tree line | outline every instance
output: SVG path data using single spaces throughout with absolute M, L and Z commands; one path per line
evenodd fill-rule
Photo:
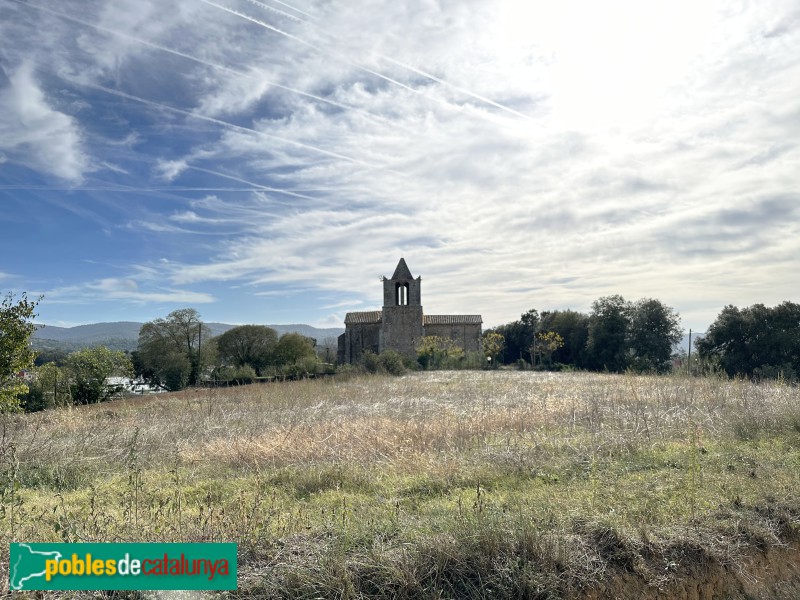
M 36 356 L 30 345 L 37 302 L 24 295 L 16 301 L 10 293 L 0 301 L 0 412 L 103 401 L 120 391 L 108 383 L 109 377 L 137 377 L 170 390 L 179 390 L 208 380 L 238 382 L 275 374 L 298 376 L 319 370 L 320 360 L 315 354 L 315 340 L 291 332 L 279 337 L 271 327 L 244 324 L 214 338 L 194 308 L 181 309 L 141 326 L 138 349 L 130 354 L 98 347 L 81 350 L 40 365 L 34 380 L 26 383 L 19 375 L 33 367 Z M 679 314 L 656 299 L 645 298 L 631 303 L 617 294 L 596 299 L 589 313 L 566 310 L 545 311 L 527 310 L 519 319 L 484 332 L 483 350 L 491 365 L 516 363 L 541 368 L 569 368 L 617 372 L 626 371 L 664 373 L 670 370 L 682 335 Z M 758 304 L 741 309 L 731 305 L 724 307 L 705 335 L 695 343 L 703 372 L 717 372 L 754 379 L 779 378 L 795 382 L 800 378 L 800 305 L 787 301 L 773 308 Z M 419 346 L 418 364 L 423 368 L 436 368 L 469 362 L 470 369 L 484 366 L 476 357 L 465 357 L 447 340 L 430 338 Z M 399 356 L 371 357 L 376 369 L 399 372 L 404 365 Z
M 630 303 L 618 294 L 597 299 L 588 314 L 571 310 L 539 312 L 532 309 L 521 315 L 520 319 L 488 331 L 484 334 L 484 348 L 487 349 L 487 336 L 499 336 L 490 340 L 494 358 L 502 364 L 523 363 L 549 368 L 565 368 L 618 372 L 627 371 L 664 373 L 688 357 L 676 348 L 683 335 L 678 312 L 658 300 L 649 298 Z M 741 309 L 732 305 L 724 307 L 705 334 L 696 340 L 697 372 L 704 374 L 717 372 L 750 379 L 779 378 L 792 382 L 800 381 L 800 304 L 785 301 L 774 307 L 757 304 Z
M 795 382 L 800 381 L 800 304 L 786 301 L 774 307 L 768 307 L 758 304 L 741 309 L 731 305 L 725 307 L 703 337 L 697 341 L 696 347 L 708 370 L 719 370 L 730 376 L 741 376 L 752 379 L 779 378 Z
M 167 316 L 144 324 L 140 331 L 137 350 L 131 354 L 135 373 L 149 382 L 174 392 L 207 381 L 248 382 L 258 377 L 277 375 L 299 376 L 317 371 L 319 362 L 315 352 L 316 340 L 296 333 L 287 333 L 279 337 L 274 329 L 261 325 L 244 325 L 233 328 L 214 338 L 194 308 L 175 310 Z
M 7 295 L 0 308 L 0 409 L 35 411 L 54 407 L 102 402 L 121 393 L 124 387 L 122 380 L 136 380 L 156 388 L 175 391 L 209 382 L 248 383 L 259 377 L 278 374 L 295 377 L 317 372 L 321 364 L 315 353 L 315 340 L 296 333 L 287 333 L 279 337 L 274 329 L 259 325 L 245 325 L 233 328 L 214 338 L 194 308 L 175 310 L 166 316 L 144 324 L 140 330 L 137 350 L 128 353 L 99 346 L 72 352 L 45 351 L 39 358 L 31 349 L 29 341 L 35 329 L 33 321 L 36 302 L 24 297 L 16 303 Z M 33 374 L 26 383 L 19 375 L 27 371 Z
M 657 299 L 645 298 L 631 303 L 618 294 L 597 298 L 588 314 L 570 310 L 545 311 L 540 314 L 535 308 L 521 314 L 520 319 L 488 331 L 485 335 L 494 334 L 502 336 L 503 342 L 493 358 L 503 364 L 519 363 L 544 368 L 571 368 L 600 371 L 621 372 L 629 369 L 639 372 L 665 373 L 670 370 L 674 356 L 683 334 L 678 313 Z

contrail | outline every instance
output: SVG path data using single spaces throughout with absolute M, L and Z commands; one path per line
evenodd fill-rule
M 316 17 L 293 6 L 279 0 L 273 0 L 274 3 L 279 4 L 297 12 L 313 20 L 316 20 Z
M 403 130 L 386 117 L 372 113 L 367 110 L 326 98 L 253 75 L 247 72 L 209 61 L 126 33 L 99 25 L 44 7 L 29 3 L 24 0 L 12 0 L 18 3 L 82 25 L 136 42 L 142 45 L 192 61 L 205 66 L 267 84 L 274 87 L 312 99 L 319 102 L 361 115 L 377 124 L 394 127 Z M 298 18 L 301 22 L 314 25 Z
M 319 201 L 319 199 L 314 197 L 282 189 L 256 184 L 244 179 L 209 169 L 190 165 L 186 167 L 193 170 L 210 174 L 242 183 L 253 187 L 248 191 L 266 191 L 284 194 L 290 196 L 315 201 Z
M 398 174 L 402 174 L 380 165 L 373 164 L 348 156 L 334 152 L 325 150 L 321 148 L 279 136 L 200 114 L 193 111 L 178 108 L 153 101 L 102 86 L 74 80 L 69 80 L 78 85 L 99 90 L 107 93 L 138 102 L 150 106 L 202 120 L 233 129 L 247 132 L 299 147 L 370 168 L 389 171 Z
M 265 22 L 230 8 L 215 3 L 209 0 L 198 0 L 201 2 L 244 19 L 268 29 L 324 54 L 331 54 L 330 51 L 287 32 Z M 437 99 L 426 95 L 418 90 L 360 64 L 352 61 L 340 54 L 335 57 L 356 69 L 361 70 L 381 79 L 399 86 L 413 93 L 421 95 L 433 100 Z
M 385 55 L 379 54 L 378 56 L 383 59 L 415 73 L 458 91 L 464 94 L 512 114 L 530 121 L 536 121 L 531 117 L 483 96 L 439 78 L 431 74 L 399 61 Z
M 356 112 L 384 125 L 391 124 L 389 120 L 360 108 L 342 103 L 272 81 L 254 76 L 247 72 L 216 63 L 125 33 L 77 18 L 49 8 L 21 0 L 12 0 L 20 4 L 101 31 L 136 42 L 144 46 L 168 53 L 215 69 L 244 77 L 342 109 Z M 533 121 L 531 117 L 464 88 L 450 83 L 431 74 L 385 55 L 378 53 L 378 57 L 441 84 L 515 115 Z M 260 25 L 325 54 L 325 49 L 257 19 L 206 0 L 200 1 Z M 423 93 L 412 87 L 339 55 L 339 59 L 356 68 L 432 100 L 440 102 L 444 101 Z M 339 41 L 337 37 L 310 22 L 255 0 L 246 0 L 251 3 L 322 31 L 334 40 Z M 315 18 L 308 14 L 282 2 L 278 2 L 310 18 Z
M 514 115 L 528 120 L 535 121 L 532 117 L 465 88 L 451 83 L 425 71 L 381 53 L 375 53 L 379 58 L 457 91 L 461 93 Z M 337 42 L 342 42 L 340 38 L 310 22 L 287 14 L 288 17 L 318 30 L 324 33 L 330 38 Z M 286 14 L 262 3 L 257 0 L 246 0 L 249 2 L 265 9 L 274 11 L 280 14 Z M 291 39 L 299 39 L 295 37 Z
M 296 16 L 271 6 L 265 4 L 256 0 L 246 0 L 249 2 L 265 10 L 270 11 L 275 13 L 286 17 L 297 22 L 306 23 L 306 21 Z
M 346 110 L 351 110 L 363 114 L 376 120 L 380 120 L 374 115 L 359 108 L 341 103 L 271 81 L 256 77 L 246 72 L 205 60 L 198 57 L 115 30 L 99 25 L 62 13 L 58 11 L 21 0 L 12 0 L 18 3 L 91 28 L 134 41 L 142 45 L 180 57 L 216 69 L 258 81 L 262 81 L 272 86 L 321 102 Z
M 279 189 L 252 184 L 252 187 L 192 187 L 188 186 L 136 187 L 126 186 L 122 187 L 110 186 L 58 186 L 14 185 L 0 185 L 0 190 L 41 191 L 78 191 L 132 193 L 163 192 L 245 192 L 249 193 L 261 191 L 267 191 L 314 200 L 316 198 Z M 223 174 L 214 173 L 223 177 Z

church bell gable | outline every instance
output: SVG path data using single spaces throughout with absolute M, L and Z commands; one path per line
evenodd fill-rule
M 404 259 L 405 258 L 401 258 L 391 278 L 383 278 L 384 292 L 384 307 L 390 307 L 413 306 L 421 307 L 421 277 L 414 279 Z

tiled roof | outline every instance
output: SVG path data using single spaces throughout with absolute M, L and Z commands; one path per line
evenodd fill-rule
M 382 319 L 382 311 L 378 310 L 379 311 L 371 311 L 351 312 L 346 314 L 345 320 L 345 324 L 372 324 L 381 323 Z
M 481 315 L 424 315 L 423 320 L 423 325 L 452 325 L 475 324 L 482 324 L 482 319 Z

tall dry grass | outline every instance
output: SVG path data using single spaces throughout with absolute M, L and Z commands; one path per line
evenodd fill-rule
M 341 595 L 370 595 L 379 585 L 406 597 L 428 597 L 420 590 L 435 589 L 446 595 L 480 595 L 492 584 L 499 591 L 516 589 L 523 579 L 536 589 L 567 590 L 601 578 L 614 560 L 649 573 L 655 585 L 675 575 L 668 567 L 663 573 L 642 559 L 641 548 L 668 548 L 677 540 L 691 540 L 735 565 L 750 544 L 781 545 L 800 527 L 800 395 L 796 386 L 715 379 L 589 374 L 460 371 L 409 374 L 405 376 L 314 380 L 226 389 L 208 389 L 7 418 L 5 423 L 0 466 L 4 492 L 0 528 L 6 553 L 8 541 L 228 540 L 240 543 L 244 589 L 271 595 L 323 594 L 337 588 Z M 519 554 L 530 558 L 513 568 Z M 469 578 L 481 572 L 483 584 Z

